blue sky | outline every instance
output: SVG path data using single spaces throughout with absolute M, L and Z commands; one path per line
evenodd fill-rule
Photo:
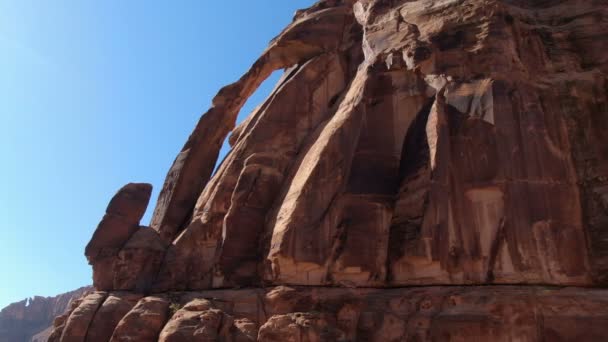
M 91 272 L 82 252 L 114 192 L 127 182 L 148 182 L 154 185 L 154 202 L 169 167 L 201 114 L 209 107 L 211 99 L 220 87 L 238 79 L 256 59 L 275 35 L 290 22 L 296 9 L 310 6 L 314 0 L 165 1 L 123 0 L 86 1 L 78 0 L 33 1 L 29 0 L 0 0 L 0 180 L 0 307 L 33 295 L 54 295 L 91 283 Z M 275 73 L 250 100 L 240 115 L 241 119 L 267 95 L 279 75 Z M 148 223 L 154 203 L 151 204 L 143 223 Z

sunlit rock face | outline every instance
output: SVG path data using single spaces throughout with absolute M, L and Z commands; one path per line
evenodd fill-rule
M 434 0 L 326 0 L 300 11 L 240 80 L 220 90 L 208 112 L 204 114 L 170 169 L 156 205 L 150 228 L 139 226 L 150 192 L 145 184 L 130 184 L 117 193 L 87 249 L 98 292 L 75 309 L 64 329 L 55 330 L 58 341 L 220 340 L 225 341 L 458 341 L 472 338 L 491 341 L 592 340 L 608 334 L 608 312 L 601 306 L 607 295 L 603 290 L 549 289 L 543 286 L 601 287 L 608 284 L 608 41 L 608 5 L 604 1 Z M 236 116 L 248 97 L 277 68 L 286 71 L 269 97 L 235 128 Z M 86 322 L 102 333 L 68 334 L 71 322 Z M 213 174 L 221 144 L 228 136 L 232 149 Z M 224 291 L 220 289 L 245 287 L 256 289 Z M 105 331 L 116 327 L 111 338 Z
M 46 297 L 36 296 L 19 302 L 13 303 L 4 308 L 0 312 L 0 342 L 41 342 L 46 341 L 48 337 L 53 329 L 53 321 L 55 317 L 75 308 L 78 298 L 92 291 L 92 287 L 88 286 L 82 288 L 52 297 Z

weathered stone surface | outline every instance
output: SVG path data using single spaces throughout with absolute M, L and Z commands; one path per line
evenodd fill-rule
M 141 297 L 141 295 L 126 293 L 111 293 L 105 300 L 95 314 L 94 318 L 89 326 L 87 330 L 86 341 L 94 342 L 97 341 L 109 341 L 115 329 L 119 322 L 133 307 Z
M 164 238 L 171 240 L 180 232 L 209 179 L 217 158 L 222 142 L 235 125 L 237 115 L 246 100 L 273 71 L 300 63 L 324 52 L 333 51 L 341 47 L 342 43 L 353 44 L 350 40 L 343 41 L 347 34 L 346 29 L 350 28 L 349 22 L 353 21 L 349 4 L 345 3 L 326 8 L 312 9 L 300 14 L 289 27 L 273 40 L 271 44 L 245 75 L 238 81 L 221 89 L 213 100 L 213 107 L 202 117 L 169 171 L 167 178 L 159 197 L 152 221 L 152 227 L 158 230 Z
M 65 323 L 59 342 L 69 342 L 86 341 L 88 330 L 98 310 L 102 305 L 109 294 L 106 292 L 97 291 L 84 297 L 78 306 L 70 314 Z
M 78 308 L 86 296 L 85 295 L 71 302 L 69 309 L 65 313 L 61 315 L 56 317 L 53 322 L 52 331 L 48 338 L 48 342 L 59 342 L 63 333 L 67 321 L 76 308 Z
M 607 336 L 605 310 L 592 303 L 605 301 L 605 291 L 591 289 L 608 285 L 608 147 L 608 3 L 595 0 L 348 0 L 325 0 L 297 13 L 294 19 L 240 80 L 222 89 L 214 99 L 212 108 L 204 114 L 168 173 L 149 229 L 138 226 L 145 204 L 115 216 L 109 209 L 85 254 L 93 264 L 96 288 L 168 296 L 176 312 L 171 318 L 161 315 L 163 304 L 151 309 L 158 315 L 149 334 L 129 327 L 127 322 L 144 322 L 145 302 L 122 323 L 119 338 L 126 341 L 129 333 L 165 341 L 201 340 L 388 341 L 530 340 L 592 340 Z M 236 115 L 247 99 L 272 71 L 286 69 L 271 95 L 235 128 Z M 220 146 L 231 131 L 231 150 L 213 175 Z M 196 292 L 231 287 L 253 287 L 257 290 Z M 530 285 L 585 286 L 559 290 Z M 290 289 L 281 285 L 305 285 L 313 288 Z
M 145 212 L 151 195 L 152 188 L 151 184 L 137 183 L 130 183 L 121 188 L 111 200 L 102 219 L 85 249 L 85 255 L 93 268 L 93 281 L 95 288 L 102 290 L 110 290 L 114 288 L 114 267 L 119 253 L 134 233 L 140 229 L 139 223 Z
M 58 327 L 62 318 L 67 320 L 67 317 L 61 317 L 64 313 L 77 303 L 78 299 L 84 294 L 93 289 L 89 286 L 52 297 L 45 297 L 37 296 L 30 298 L 11 304 L 0 311 L 0 342 L 42 341 L 46 342 L 52 330 L 54 318 L 59 316 Z
M 182 308 L 177 311 L 163 329 L 158 340 L 162 342 L 199 341 L 233 341 L 232 334 L 237 331 L 234 325 L 234 318 L 226 314 L 221 310 L 214 308 L 212 303 L 208 300 L 204 299 L 196 299 L 189 302 Z
M 174 239 L 164 258 L 154 287 L 155 291 L 195 289 L 266 283 L 277 284 L 379 286 L 393 285 L 516 283 L 586 285 L 603 283 L 605 271 L 603 219 L 607 218 L 602 183 L 607 174 L 602 165 L 603 136 L 583 133 L 586 127 L 603 127 L 606 121 L 605 58 L 585 49 L 572 50 L 568 47 L 594 36 L 594 45 L 607 43 L 596 26 L 602 26 L 606 9 L 592 2 L 567 1 L 546 5 L 501 1 L 423 1 L 402 2 L 354 1 L 352 13 L 344 9 L 345 3 L 324 2 L 297 15 L 298 20 L 281 37 L 301 37 L 298 30 L 315 31 L 322 20 L 309 22 L 300 18 L 337 13 L 352 18 L 330 50 L 322 49 L 289 68 L 272 95 L 237 128 L 231 140 L 233 149 L 187 213 L 192 217 L 179 228 L 167 228 Z M 322 46 L 331 35 L 324 35 L 319 42 Z
M 125 243 L 137 229 L 140 221 L 144 214 L 148 204 L 152 189 L 151 185 L 147 184 L 140 184 L 130 183 L 121 188 L 111 200 L 106 210 L 106 214 L 95 231 L 91 240 L 85 249 L 85 255 L 89 261 L 93 261 L 101 257 L 108 255 L 113 255 L 113 252 L 120 250 Z
M 272 316 L 261 328 L 258 335 L 258 341 L 271 342 L 305 342 L 328 341 L 335 341 L 344 340 L 344 333 L 336 328 L 321 316 L 324 316 L 316 312 L 314 313 L 294 313 Z
M 387 2 L 386 1 L 322 2 L 297 14 L 295 20 L 270 46 L 242 79 L 220 91 L 211 109 L 203 117 L 170 172 L 151 223 L 158 235 L 138 226 L 150 188 L 145 185 L 129 185 L 118 193 L 85 252 L 93 264 L 97 289 L 163 291 L 275 284 L 374 286 L 441 284 L 545 284 L 578 285 L 604 284 L 607 263 L 604 250 L 606 209 L 602 191 L 608 168 L 604 168 L 603 137 L 592 130 L 606 124 L 606 59 L 588 49 L 571 49 L 572 44 L 583 44 L 592 36 L 594 46 L 604 46 L 606 37 L 597 30 L 607 9 L 591 1 L 562 1 L 548 6 L 496 0 L 487 2 L 472 0 Z M 245 100 L 273 69 L 289 67 L 271 95 L 235 130 L 235 116 Z M 208 174 L 215 163 L 218 146 L 232 128 L 231 151 L 210 180 Z
M 115 342 L 144 341 L 152 341 L 157 340 L 161 330 L 169 319 L 169 307 L 171 303 L 167 298 L 159 297 L 147 297 L 140 300 L 135 307 L 124 316 L 118 324 L 114 331 L 110 341 Z
M 158 341 L 384 341 L 460 341 L 474 338 L 480 341 L 573 341 L 602 341 L 608 333 L 608 292 L 600 289 L 521 286 L 439 286 L 431 287 L 388 289 L 301 288 L 280 287 L 271 289 L 216 290 L 200 292 L 172 293 L 174 314 L 165 324 L 168 302 L 157 297 L 143 298 L 122 320 L 114 332 L 113 341 L 156 341 L 160 325 L 164 325 Z M 145 322 L 153 323 L 148 330 Z M 107 298 L 117 295 L 111 292 Z
M 159 281 L 159 289 L 184 288 L 209 288 L 215 280 L 215 286 L 220 286 L 224 283 L 249 282 L 260 277 L 257 265 L 260 261 L 258 243 L 250 243 L 262 240 L 264 232 L 266 214 L 275 200 L 284 181 L 284 174 L 292 163 L 291 159 L 305 143 L 304 139 L 323 121 L 329 110 L 331 100 L 339 95 L 345 86 L 344 73 L 347 72 L 336 55 L 328 54 L 317 57 L 286 75 L 278 87 L 280 91 L 256 112 L 251 114 L 256 123 L 248 134 L 240 137 L 233 150 L 219 168 L 215 178 L 209 184 L 195 208 L 192 221 L 174 242 L 163 265 Z M 215 277 L 210 272 L 216 263 Z M 310 112 L 307 103 L 312 103 Z M 220 218 L 225 217 L 225 225 Z M 301 99 L 294 103 L 293 98 Z
M 113 268 L 114 272 L 113 277 L 113 288 L 119 290 L 133 290 L 141 292 L 149 291 L 156 277 L 166 250 L 168 246 L 161 238 L 156 230 L 146 227 L 140 227 L 130 238 L 117 255 Z

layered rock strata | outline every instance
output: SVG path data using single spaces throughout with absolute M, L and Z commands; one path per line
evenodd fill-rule
M 131 183 L 117 193 L 85 252 L 94 269 L 95 286 L 102 291 L 84 299 L 54 336 L 60 341 L 106 341 L 109 327 L 116 326 L 113 341 L 157 339 L 162 341 L 201 340 L 321 341 L 460 340 L 472 335 L 481 340 L 562 340 L 608 336 L 606 311 L 592 304 L 606 299 L 604 291 L 588 289 L 547 289 L 543 286 L 602 287 L 608 283 L 608 136 L 603 132 L 608 126 L 608 3 L 595 0 L 358 0 L 324 0 L 300 12 L 239 81 L 220 90 L 172 165 L 154 210 L 151 228 L 139 226 L 150 196 L 150 186 Z M 248 97 L 276 69 L 286 69 L 271 95 L 236 128 L 236 116 Z M 262 289 L 282 285 L 296 286 L 273 304 L 266 303 L 275 291 Z M 221 145 L 230 132 L 231 150 L 213 174 Z M 154 310 L 152 328 L 141 322 L 147 310 Z M 260 290 L 197 292 L 251 286 Z M 409 298 L 418 304 L 391 304 L 391 298 Z M 255 307 L 256 314 L 241 312 L 240 306 Z M 103 324 L 103 337 L 90 327 Z M 581 310 L 568 311 L 568 302 Z M 498 327 L 500 319 L 514 321 Z
M 54 318 L 70 310 L 75 300 L 93 291 L 93 287 L 88 286 L 82 288 L 52 297 L 35 296 L 9 305 L 0 311 L 0 342 L 39 342 L 46 341 L 52 330 Z

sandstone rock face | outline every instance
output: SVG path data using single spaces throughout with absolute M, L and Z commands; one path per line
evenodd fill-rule
M 606 311 L 593 303 L 605 300 L 605 292 L 590 288 L 608 286 L 608 134 L 608 3 L 596 0 L 324 0 L 300 12 L 240 80 L 220 90 L 172 165 L 156 205 L 150 229 L 138 225 L 150 195 L 149 185 L 130 184 L 117 193 L 85 252 L 94 269 L 95 286 L 110 298 L 121 290 L 146 295 L 118 324 L 113 339 L 127 342 L 131 333 L 136 340 L 384 341 L 539 340 L 596 340 L 608 335 Z M 235 122 L 239 109 L 265 78 L 278 68 L 286 71 L 271 95 L 236 128 Z M 61 340 L 72 341 L 69 327 L 79 321 L 115 327 L 118 314 L 90 318 L 88 312 L 103 306 L 101 297 L 86 298 L 68 319 Z M 212 175 L 222 141 L 230 134 L 231 150 Z M 588 289 L 549 289 L 543 286 L 583 286 Z M 252 287 L 260 290 L 221 291 L 233 287 Z M 149 331 L 141 331 L 147 321 L 153 322 Z
M 110 202 L 105 215 L 95 231 L 93 237 L 85 249 L 85 255 L 92 266 L 94 274 L 93 281 L 95 288 L 102 290 L 118 289 L 144 291 L 150 288 L 159 267 L 163 254 L 167 247 L 155 231 L 139 225 L 140 221 L 144 214 L 151 196 L 152 186 L 148 184 L 137 184 L 131 183 L 120 189 Z
M 116 342 L 141 341 L 152 341 L 156 339 L 164 325 L 169 320 L 169 312 L 170 301 L 162 297 L 147 297 L 140 300 L 120 321 L 112 333 L 111 341 Z
M 21 342 L 28 341 L 39 342 L 46 341 L 52 330 L 53 322 L 54 318 L 65 313 L 82 295 L 92 290 L 92 286 L 80 288 L 54 297 L 42 297 L 38 296 L 11 304 L 0 311 L 0 342 Z
M 387 289 L 352 289 L 317 287 L 293 288 L 283 287 L 264 289 L 216 290 L 196 292 L 172 292 L 170 310 L 167 302 L 156 297 L 143 297 L 134 308 L 122 318 L 113 333 L 112 341 L 263 341 L 267 342 L 360 341 L 467 341 L 473 338 L 478 341 L 605 341 L 608 316 L 608 292 L 600 289 L 567 288 L 523 286 L 458 286 Z M 98 317 L 99 312 L 92 322 L 111 322 L 105 317 Z M 64 335 L 61 341 L 76 341 Z M 116 297 L 115 293 L 108 293 L 106 298 Z M 80 306 L 88 307 L 87 298 Z M 106 335 L 112 331 L 108 325 Z M 72 314 L 78 314 L 80 307 Z

